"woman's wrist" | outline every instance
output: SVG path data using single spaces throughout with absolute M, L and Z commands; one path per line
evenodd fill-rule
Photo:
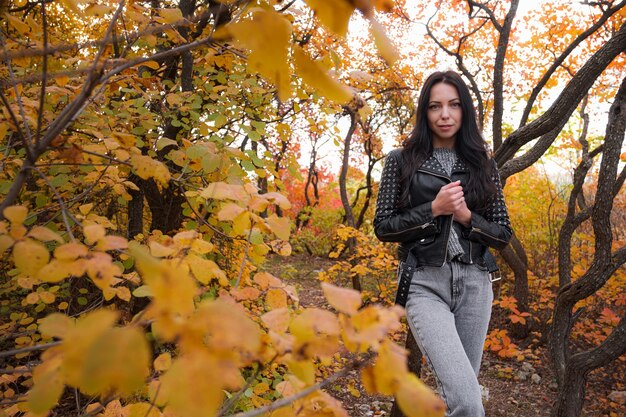
M 471 224 L 471 218 L 472 214 L 470 210 L 466 208 L 465 210 L 459 211 L 461 212 L 455 214 L 454 219 L 459 223 L 468 228 Z

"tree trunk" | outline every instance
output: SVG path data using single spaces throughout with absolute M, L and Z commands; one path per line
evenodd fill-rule
M 344 145 L 341 169 L 339 179 L 340 195 L 343 208 L 344 207 L 346 224 L 350 227 L 355 227 L 355 220 L 348 196 L 347 191 L 347 176 L 349 168 L 349 164 L 350 150 L 352 137 L 356 129 L 357 123 L 355 113 L 351 111 L 349 112 L 351 124 L 344 141 Z
M 132 199 L 128 204 L 128 238 L 130 239 L 139 234 L 143 233 L 143 222 L 144 200 L 144 196 L 141 188 L 138 190 L 129 189 L 128 191 L 132 198 Z M 140 178 L 133 174 L 128 177 L 128 180 L 139 186 L 138 182 Z
M 572 329 L 579 313 L 572 311 L 578 302 L 595 294 L 626 261 L 626 246 L 612 253 L 613 239 L 610 220 L 615 194 L 619 191 L 618 184 L 622 177 L 617 175 L 620 156 L 626 130 L 626 78 L 624 78 L 610 110 L 603 147 L 603 153 L 598 176 L 598 184 L 591 217 L 595 240 L 593 261 L 587 271 L 578 279 L 563 286 L 557 295 L 550 333 L 550 352 L 559 384 L 558 400 L 555 404 L 552 413 L 553 417 L 575 417 L 580 415 L 584 399 L 585 378 L 588 373 L 600 367 L 608 365 L 626 352 L 626 316 L 621 318 L 618 324 L 601 344 L 593 349 L 573 354 L 570 339 Z M 572 222 L 575 217 L 573 211 L 569 209 L 565 223 Z M 568 254 L 562 254 L 559 259 L 571 256 Z M 566 249 L 561 245 L 559 251 Z
M 528 262 L 525 251 L 523 247 L 515 235 L 511 238 L 511 242 L 501 253 L 502 257 L 513 271 L 515 279 L 514 288 L 514 296 L 517 301 L 517 307 L 520 313 L 528 312 L 528 300 L 529 296 L 528 275 Z M 530 323 L 527 319 L 525 323 L 514 323 L 511 328 L 511 335 L 518 339 L 523 339 L 529 336 Z

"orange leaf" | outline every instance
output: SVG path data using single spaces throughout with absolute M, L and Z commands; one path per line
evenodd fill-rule
M 338 311 L 350 315 L 356 313 L 360 307 L 362 302 L 360 293 L 356 290 L 343 288 L 324 282 L 321 283 L 322 289 L 330 305 Z

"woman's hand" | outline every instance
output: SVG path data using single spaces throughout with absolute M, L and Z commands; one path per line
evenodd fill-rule
M 466 226 L 469 226 L 471 219 L 471 213 L 466 204 L 463 191 L 459 180 L 445 185 L 441 188 L 431 206 L 433 217 L 436 217 L 442 215 L 453 215 L 456 221 Z

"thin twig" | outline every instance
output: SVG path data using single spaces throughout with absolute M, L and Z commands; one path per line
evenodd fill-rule
M 51 342 L 46 344 L 30 346 L 22 348 L 5 351 L 0 352 L 0 358 L 4 357 L 13 356 L 18 354 L 36 351 L 40 350 L 44 350 L 61 344 L 60 340 L 59 341 Z
M 36 143 L 40 135 L 42 129 L 44 108 L 46 89 L 47 80 L 48 64 L 48 54 L 44 54 L 43 58 L 42 73 L 43 80 L 42 81 L 39 108 L 37 121 L 36 132 L 34 139 Z M 43 31 L 43 46 L 46 50 L 48 43 L 48 36 L 47 29 L 48 31 L 45 3 L 41 0 L 41 11 Z

